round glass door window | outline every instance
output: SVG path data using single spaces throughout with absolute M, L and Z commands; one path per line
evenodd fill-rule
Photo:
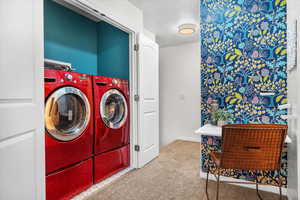
M 114 129 L 117 129 L 121 127 L 126 121 L 128 113 L 128 110 L 125 98 L 122 93 L 115 89 L 111 89 L 106 92 L 102 97 L 100 105 L 100 114 L 104 123 L 105 123 L 107 127 Z
M 72 87 L 64 87 L 57 90 L 52 94 L 49 97 L 46 102 L 45 109 L 45 124 L 47 132 L 52 136 L 57 139 L 63 141 L 69 141 L 74 139 L 80 136 L 86 128 L 90 119 L 90 106 L 87 97 L 79 89 Z

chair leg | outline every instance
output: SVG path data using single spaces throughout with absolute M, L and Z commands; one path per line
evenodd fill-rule
M 260 200 L 264 200 L 263 199 L 260 194 L 259 191 L 258 185 L 257 172 L 255 172 L 256 186 L 256 191 L 257 195 Z
M 220 199 L 219 198 L 219 192 L 220 178 L 220 171 L 218 168 L 218 170 L 217 174 L 218 172 L 217 177 L 217 189 L 216 200 Z
M 282 186 L 281 173 L 280 169 L 279 168 L 278 173 L 279 187 L 280 197 L 279 195 L 279 200 L 282 200 Z
M 208 189 L 208 184 L 209 174 L 210 168 L 208 164 L 208 168 L 206 182 L 206 194 L 207 200 L 209 200 Z

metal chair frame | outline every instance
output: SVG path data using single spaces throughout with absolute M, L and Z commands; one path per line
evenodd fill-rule
M 263 199 L 259 191 L 259 185 L 271 185 L 279 187 L 279 191 L 280 197 L 279 195 L 279 200 L 282 200 L 282 184 L 281 175 L 281 171 L 280 167 L 278 170 L 272 170 L 278 172 L 279 179 L 278 184 L 273 184 L 259 183 L 257 177 L 257 172 L 258 170 L 254 172 L 255 174 L 255 182 L 251 182 L 225 181 L 220 181 L 220 170 L 225 168 L 218 167 L 218 166 L 215 162 L 216 166 L 216 170 L 213 172 L 212 173 L 208 164 L 208 168 L 206 180 L 206 194 L 207 200 L 209 200 L 208 188 L 209 174 L 211 173 L 216 179 L 217 183 L 216 196 L 216 200 L 220 199 L 219 198 L 219 187 L 220 183 L 225 183 L 244 184 L 255 184 L 256 186 L 256 193 L 259 199 L 262 200 L 264 200 Z M 281 151 L 280 156 L 282 153 L 282 148 Z M 280 164 L 281 162 L 281 156 L 280 158 Z
M 263 199 L 259 191 L 259 185 L 271 185 L 273 184 L 258 183 L 257 175 L 255 172 L 255 177 L 256 181 L 252 183 L 253 182 L 247 182 L 229 181 L 221 181 L 220 178 L 220 169 L 222 168 L 217 168 L 217 174 L 213 173 L 211 173 L 216 179 L 217 185 L 216 196 L 216 200 L 220 199 L 219 198 L 219 187 L 220 183 L 224 183 L 241 184 L 256 184 L 256 191 L 257 195 L 260 200 L 264 200 Z M 279 191 L 280 197 L 279 195 L 279 200 L 282 200 L 282 181 L 280 177 L 281 173 L 280 174 L 280 170 L 281 169 L 277 170 L 277 171 L 279 175 L 279 181 L 278 185 L 272 185 L 279 187 Z M 208 188 L 209 176 L 210 171 L 210 167 L 208 167 L 207 175 L 206 180 L 206 194 L 207 200 L 209 200 Z

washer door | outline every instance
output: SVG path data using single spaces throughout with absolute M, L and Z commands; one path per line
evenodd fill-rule
M 106 92 L 102 97 L 100 104 L 100 114 L 103 121 L 106 125 L 108 127 L 113 129 L 117 129 L 121 127 L 126 121 L 128 113 L 128 110 L 126 100 L 122 93 L 115 89 L 111 89 Z
M 48 133 L 55 138 L 62 141 L 69 141 L 74 139 L 80 136 L 86 128 L 89 122 L 90 118 L 90 105 L 88 100 L 84 93 L 78 89 L 73 87 L 64 87 L 57 90 L 52 94 L 49 97 L 46 102 L 45 109 L 45 126 Z

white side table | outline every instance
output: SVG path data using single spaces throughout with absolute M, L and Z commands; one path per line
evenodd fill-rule
M 220 136 L 221 138 L 222 134 L 222 129 L 221 127 L 209 124 L 207 124 L 203 126 L 195 131 L 195 133 L 200 135 L 200 138 L 202 135 L 211 136 Z M 285 140 L 285 143 L 291 143 L 292 141 L 288 135 Z

